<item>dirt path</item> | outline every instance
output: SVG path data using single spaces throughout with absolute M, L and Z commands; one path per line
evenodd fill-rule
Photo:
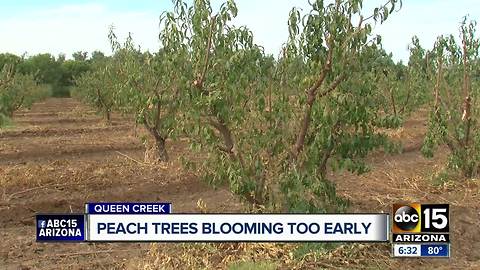
M 195 176 L 182 171 L 178 158 L 186 153 L 184 142 L 170 143 L 168 147 L 174 162 L 168 166 L 143 166 L 124 156 L 143 161 L 143 146 L 138 138 L 133 136 L 133 123 L 118 115 L 113 115 L 113 126 L 105 126 L 100 118 L 89 108 L 72 99 L 49 99 L 44 102 L 35 104 L 31 110 L 18 112 L 14 117 L 14 126 L 0 132 L 0 269 L 89 269 L 136 268 L 149 249 L 150 244 L 44 244 L 35 242 L 34 214 L 38 212 L 82 212 L 84 203 L 88 201 L 172 201 L 175 212 L 198 212 L 196 204 L 200 198 L 207 204 L 209 210 L 219 212 L 240 211 L 241 205 L 225 190 L 215 190 L 199 181 Z M 425 130 L 424 119 L 416 115 L 402 130 L 392 136 L 402 140 L 407 146 L 408 151 L 403 154 L 392 155 L 376 154 L 371 156 L 372 171 L 361 176 L 342 173 L 332 173 L 330 178 L 337 183 L 339 194 L 351 200 L 351 212 L 390 212 L 391 204 L 402 201 L 411 202 L 451 203 L 452 207 L 452 243 L 453 258 L 449 260 L 389 260 L 389 245 L 370 245 L 362 259 L 382 261 L 381 268 L 404 269 L 417 268 L 428 269 L 480 269 L 480 197 L 478 181 L 463 182 L 454 185 L 432 186 L 429 178 L 446 159 L 444 152 L 431 160 L 424 159 L 417 149 Z M 339 268 L 351 268 L 341 263 Z M 356 262 L 352 261 L 348 265 L 354 266 Z

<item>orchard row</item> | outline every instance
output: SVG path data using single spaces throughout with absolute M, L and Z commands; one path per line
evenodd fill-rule
M 108 121 L 111 110 L 116 110 L 135 115 L 136 121 L 149 131 L 162 161 L 168 161 L 167 139 L 189 138 L 192 152 L 204 157 L 201 162 L 184 161 L 187 165 L 198 171 L 213 185 L 229 185 L 231 190 L 253 205 L 259 205 L 282 211 L 334 211 L 347 205 L 335 195 L 335 185 L 326 179 L 326 171 L 344 169 L 361 174 L 369 169 L 363 159 L 374 149 L 392 150 L 394 145 L 383 132 L 387 129 L 399 127 L 410 112 L 424 106 L 431 109 L 430 126 L 422 150 L 426 156 L 432 156 L 437 145 L 447 144 L 452 152 L 448 170 L 460 172 L 463 176 L 471 177 L 479 172 L 480 135 L 478 131 L 478 67 L 478 40 L 475 36 L 475 23 L 462 22 L 458 45 L 454 36 L 440 37 L 431 52 L 423 49 L 415 36 L 411 41 L 409 65 L 395 64 L 382 48 L 380 37 L 372 35 L 372 28 L 386 20 L 402 3 L 390 0 L 367 16 L 362 16 L 362 0 L 339 1 L 325 6 L 322 1 L 313 1 L 310 12 L 302 15 L 296 8 L 291 11 L 288 22 L 289 37 L 280 55 L 275 58 L 264 54 L 262 47 L 254 43 L 252 34 L 246 27 L 234 27 L 231 22 L 238 12 L 234 1 L 226 1 L 215 14 L 208 0 L 198 0 L 190 7 L 182 1 L 176 0 L 173 11 L 161 14 L 160 51 L 154 54 L 142 53 L 130 38 L 120 44 L 112 30 L 109 36 L 114 56 L 97 63 L 97 68 L 77 80 L 78 93 L 104 113 Z
M 93 105 L 109 120 L 112 110 L 132 115 L 149 132 L 161 160 L 168 161 L 167 143 L 180 137 L 189 138 L 192 153 L 198 153 L 201 159 L 185 160 L 186 166 L 199 172 L 213 185 L 228 185 L 232 192 L 239 195 L 253 206 L 261 206 L 273 211 L 304 212 L 339 211 L 346 207 L 346 202 L 336 196 L 334 184 L 326 179 L 327 171 L 343 169 L 360 174 L 369 170 L 363 159 L 372 151 L 379 148 L 389 151 L 395 148 L 385 133 L 386 129 L 400 127 L 408 114 L 421 107 L 430 109 L 429 129 L 422 151 L 427 156 L 433 155 L 437 146 L 447 144 L 451 153 L 447 170 L 470 178 L 480 173 L 479 88 L 480 75 L 478 57 L 479 41 L 475 33 L 475 23 L 466 20 L 461 24 L 459 38 L 439 37 L 432 51 L 424 50 L 415 36 L 411 41 L 409 64 L 396 63 L 382 48 L 381 37 L 372 35 L 372 27 L 384 22 L 402 5 L 399 0 L 391 0 L 363 16 L 362 0 L 339 0 L 325 6 L 322 0 L 311 1 L 311 10 L 305 14 L 293 8 L 288 19 L 289 37 L 278 57 L 266 55 L 262 47 L 254 43 L 253 35 L 247 28 L 234 26 L 231 22 L 238 12 L 235 2 L 228 0 L 215 13 L 208 0 L 195 0 L 191 7 L 181 0 L 174 0 L 174 9 L 161 15 L 160 50 L 154 54 L 140 51 L 130 36 L 125 42 L 119 42 L 112 29 L 109 36 L 113 52 L 113 57 L 105 57 L 91 63 L 91 70 L 76 78 L 74 94 Z

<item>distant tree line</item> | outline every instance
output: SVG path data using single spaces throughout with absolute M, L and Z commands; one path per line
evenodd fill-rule
M 67 60 L 65 55 L 61 54 L 57 57 L 48 53 L 43 53 L 28 57 L 24 55 L 20 56 L 9 53 L 0 53 L 0 70 L 8 66 L 14 66 L 17 73 L 24 75 L 28 75 L 32 76 L 38 84 L 49 85 L 53 97 L 70 97 L 70 89 L 74 84 L 77 77 L 90 70 L 93 63 L 100 61 L 106 57 L 101 51 L 95 51 L 89 55 L 87 52 L 79 51 L 72 54 L 73 59 Z

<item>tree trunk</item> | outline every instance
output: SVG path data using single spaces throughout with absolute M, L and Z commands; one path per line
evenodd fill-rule
M 395 117 L 397 117 L 397 111 L 395 98 L 393 93 L 393 89 L 390 89 L 390 97 L 392 105 L 393 112 Z
M 107 124 L 110 125 L 111 123 L 111 114 L 109 110 L 106 110 L 105 115 L 105 119 Z
M 161 138 L 156 139 L 156 149 L 158 153 L 161 162 L 168 162 L 169 158 L 168 153 L 166 147 L 166 141 L 165 139 L 160 137 Z
M 166 138 L 160 135 L 158 131 L 154 128 L 149 127 L 146 123 L 144 126 L 150 133 L 154 138 L 155 142 L 154 146 L 157 153 L 160 161 L 164 162 L 168 162 L 169 158 L 168 153 L 166 147 Z

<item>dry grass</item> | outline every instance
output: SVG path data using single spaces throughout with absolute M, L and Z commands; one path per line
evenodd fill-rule
M 372 245 L 355 244 L 347 245 L 341 245 L 330 251 L 320 249 L 301 254 L 295 251 L 303 244 L 276 244 L 254 243 L 220 243 L 218 244 L 153 244 L 145 260 L 139 263 L 139 267 L 146 270 L 163 269 L 242 269 L 241 266 L 245 264 L 256 269 L 344 269 L 364 269 L 368 268 L 379 269 L 393 268 L 393 262 L 388 263 L 390 249 L 387 245 L 380 244 Z

